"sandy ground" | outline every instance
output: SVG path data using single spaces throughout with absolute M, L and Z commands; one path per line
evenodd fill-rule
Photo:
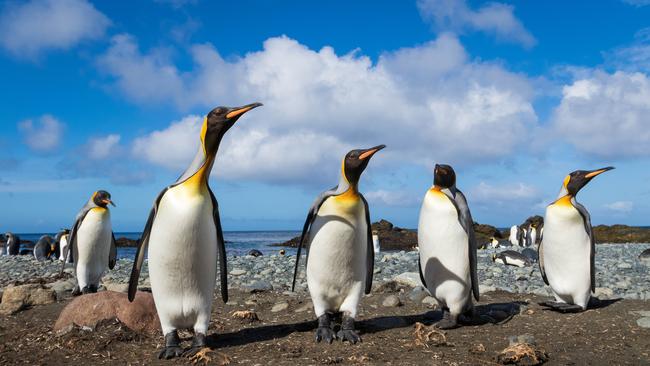
M 417 321 L 428 326 L 440 319 L 440 312 L 407 300 L 403 306 L 386 308 L 381 305 L 386 293 L 377 293 L 363 299 L 357 326 L 363 339 L 362 343 L 355 345 L 337 342 L 332 345 L 314 342 L 315 321 L 306 294 L 291 296 L 272 292 L 253 295 L 232 290 L 230 303 L 225 305 L 216 299 L 208 338 L 211 351 L 206 350 L 204 360 L 194 360 L 196 364 L 224 364 L 227 359 L 231 364 L 254 365 L 351 365 L 356 364 L 417 365 L 493 365 L 499 352 L 508 346 L 508 337 L 527 334 L 534 336 L 538 347 L 546 351 L 549 358 L 548 365 L 637 365 L 650 364 L 650 330 L 639 328 L 631 311 L 650 310 L 650 302 L 626 300 L 604 303 L 602 307 L 577 314 L 562 314 L 545 310 L 536 303 L 545 299 L 532 295 L 520 295 L 498 292 L 483 294 L 478 309 L 481 314 L 517 313 L 508 322 L 498 325 L 490 323 L 470 326 L 438 333 L 431 333 L 433 341 L 419 341 L 415 330 Z M 52 326 L 69 298 L 54 304 L 32 308 L 12 316 L 0 318 L 0 364 L 65 364 L 110 364 L 123 365 L 158 364 L 162 365 L 193 364 L 191 360 L 184 358 L 160 362 L 155 356 L 163 341 L 162 336 L 149 337 L 135 334 L 117 322 L 106 322 L 93 332 L 76 330 L 59 337 L 53 335 Z M 260 320 L 251 322 L 234 318 L 231 314 L 238 310 L 253 310 Z M 280 301 L 288 301 L 288 309 L 274 313 L 269 310 Z M 189 346 L 190 333 L 183 333 L 184 346 Z M 434 328 L 425 327 L 420 332 L 428 332 Z M 394 292 L 404 299 L 404 293 Z

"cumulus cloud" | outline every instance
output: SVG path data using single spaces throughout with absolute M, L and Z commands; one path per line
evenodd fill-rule
M 514 6 L 496 2 L 491 2 L 476 10 L 469 8 L 465 0 L 418 0 L 417 5 L 421 14 L 424 18 L 433 22 L 436 29 L 460 32 L 467 30 L 474 30 L 494 34 L 498 40 L 518 43 L 526 47 L 531 47 L 535 45 L 536 41 L 532 34 L 528 31 L 514 14 Z
M 87 150 L 87 156 L 92 159 L 98 160 L 105 159 L 111 156 L 116 150 L 118 148 L 121 136 L 117 134 L 109 134 L 109 135 L 102 137 L 91 138 L 86 146 Z
M 383 190 L 379 190 L 371 191 L 364 193 L 364 197 L 368 200 L 370 204 L 381 204 L 389 206 L 413 206 L 418 204 L 422 201 L 422 197 L 417 196 L 411 192 L 399 190 Z
M 637 7 L 641 7 L 645 6 L 650 5 L 650 0 L 622 0 L 623 2 Z
M 525 203 L 530 204 L 537 203 L 540 199 L 540 192 L 536 187 L 520 182 L 512 184 L 501 184 L 495 185 L 481 181 L 478 185 L 469 190 L 468 195 L 468 201 L 471 203 L 494 205 L 500 205 L 518 203 Z
M 37 152 L 44 153 L 53 151 L 59 146 L 63 136 L 64 129 L 65 125 L 51 115 L 42 115 L 36 122 L 31 119 L 25 120 L 18 124 L 18 128 L 23 135 L 24 143 L 31 149 Z
M 111 21 L 86 0 L 32 0 L 27 2 L 10 2 L 4 7 L 0 16 L 0 45 L 16 57 L 29 58 L 36 57 L 44 51 L 55 49 L 68 49 L 83 41 L 101 38 Z
M 629 201 L 617 201 L 605 205 L 605 208 L 618 213 L 628 213 L 632 211 L 634 207 L 634 206 L 633 202 Z
M 630 156 L 650 156 L 650 80 L 646 74 L 622 72 L 608 73 L 601 71 L 594 71 L 590 77 L 579 79 L 564 87 L 560 104 L 553 113 L 553 125 L 560 137 L 571 143 L 580 151 L 604 158 L 616 158 Z
M 332 171 L 328 179 L 335 179 L 341 157 L 349 148 L 373 146 L 383 142 L 389 146 L 382 154 L 387 162 L 399 155 L 400 161 L 427 164 L 434 160 L 445 160 L 456 164 L 479 163 L 504 157 L 520 147 L 521 138 L 527 130 L 536 126 L 537 118 L 532 106 L 533 95 L 528 79 L 524 76 L 509 72 L 496 63 L 470 61 L 457 39 L 448 33 L 434 41 L 382 55 L 375 65 L 368 57 L 355 52 L 338 56 L 331 47 L 313 50 L 288 37 L 271 38 L 264 42 L 263 50 L 226 61 L 211 44 L 192 45 L 193 68 L 182 73 L 161 50 L 142 52 L 134 39 L 126 34 L 115 37 L 111 47 L 98 61 L 99 67 L 113 77 L 115 87 L 137 103 L 172 102 L 182 109 L 201 107 L 206 112 L 217 105 L 238 105 L 255 101 L 263 102 L 265 106 L 248 114 L 227 135 L 218 162 L 220 171 L 228 172 L 228 177 L 250 177 L 272 182 L 284 179 L 307 180 L 323 177 L 313 169 Z M 153 163 L 178 170 L 189 162 L 197 147 L 200 117 L 189 116 L 163 129 L 138 139 L 133 148 L 136 154 Z M 172 144 L 173 141 L 190 141 L 190 144 Z

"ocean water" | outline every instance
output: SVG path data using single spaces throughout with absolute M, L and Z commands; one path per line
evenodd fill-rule
M 224 238 L 226 241 L 226 250 L 229 255 L 245 255 L 252 249 L 256 249 L 265 254 L 276 253 L 281 249 L 285 249 L 288 254 L 295 254 L 296 249 L 292 248 L 271 247 L 270 244 L 281 243 L 301 234 L 297 231 L 224 231 Z M 21 240 L 28 240 L 35 243 L 42 235 L 51 235 L 53 238 L 57 233 L 17 233 Z M 123 258 L 128 258 L 133 259 L 136 251 L 136 247 L 118 247 L 118 259 Z M 135 232 L 115 232 L 115 237 L 118 238 L 124 237 L 135 240 L 140 239 L 141 233 Z

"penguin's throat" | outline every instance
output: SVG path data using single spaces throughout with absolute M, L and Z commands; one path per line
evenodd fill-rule
M 206 159 L 204 163 L 195 173 L 182 183 L 183 188 L 185 188 L 188 192 L 196 194 L 203 193 L 207 192 L 207 184 L 214 160 L 215 157 L 213 155 L 209 155 Z
M 558 199 L 555 203 L 556 205 L 565 206 L 573 206 L 572 202 L 573 196 L 568 194 L 567 194 Z

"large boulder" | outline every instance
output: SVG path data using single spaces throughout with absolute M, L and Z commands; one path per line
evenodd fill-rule
M 614 225 L 610 226 L 604 225 L 598 225 L 593 228 L 594 238 L 597 243 L 645 243 L 650 242 L 650 229 L 639 227 L 633 227 L 625 225 Z
M 2 300 L 0 304 L 0 314 L 5 315 L 15 314 L 16 313 L 32 306 L 50 304 L 56 302 L 56 293 L 54 290 L 44 287 L 40 284 L 27 284 L 23 285 L 6 287 L 2 295 Z
M 161 329 L 152 294 L 144 292 L 137 292 L 133 303 L 128 301 L 127 294 L 110 291 L 84 295 L 76 298 L 64 308 L 55 324 L 54 331 L 58 334 L 65 333 L 76 326 L 94 329 L 101 321 L 117 319 L 131 330 L 142 333 L 157 334 Z
M 117 248 L 118 247 L 137 247 L 138 245 L 138 241 L 124 237 L 120 237 L 115 240 Z

